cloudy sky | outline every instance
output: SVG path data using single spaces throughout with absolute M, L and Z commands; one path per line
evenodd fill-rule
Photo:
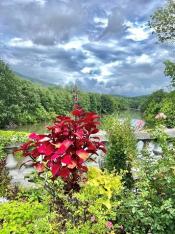
M 44 80 L 48 82 L 63 85 L 76 82 L 83 89 L 96 92 L 132 96 L 148 94 L 158 89 L 169 86 L 169 80 L 163 74 L 164 68 L 163 61 L 173 57 L 172 50 L 169 46 L 160 44 L 147 25 L 150 16 L 156 9 L 164 4 L 164 0 L 61 0 L 0 0 L 0 57 L 6 61 L 15 71 L 21 74 L 38 79 Z

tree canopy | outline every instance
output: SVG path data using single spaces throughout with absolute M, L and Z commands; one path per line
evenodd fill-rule
M 34 123 L 42 121 L 46 121 L 53 118 L 57 115 L 66 115 L 72 110 L 73 102 L 73 95 L 71 87 L 50 86 L 46 87 L 39 84 L 33 83 L 16 76 L 4 62 L 0 59 L 0 123 L 0 127 L 2 128 L 13 125 L 21 125 L 30 123 Z M 100 114 L 108 114 L 122 110 L 128 109 L 131 104 L 133 99 L 109 95 L 93 93 L 83 92 L 79 90 L 78 94 L 79 98 L 79 103 L 84 109 L 88 111 L 92 111 L 96 112 Z
M 165 6 L 159 9 L 155 12 L 151 18 L 150 25 L 154 30 L 154 31 L 158 37 L 159 41 L 163 43 L 164 42 L 174 43 L 175 41 L 175 1 L 173 0 L 168 0 Z M 171 61 L 167 60 L 169 61 L 165 61 L 165 72 L 164 70 L 165 75 L 171 78 L 171 83 L 174 88 L 175 86 L 175 63 Z
M 170 42 L 175 40 L 175 1 L 173 0 L 168 0 L 165 6 L 159 9 L 155 12 L 151 18 L 150 25 L 154 30 L 156 33 L 158 37 L 158 38 L 161 42 L 170 41 Z

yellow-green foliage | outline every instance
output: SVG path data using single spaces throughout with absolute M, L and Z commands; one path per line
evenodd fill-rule
M 87 183 L 83 186 L 80 192 L 81 193 L 76 194 L 76 196 L 80 201 L 85 202 L 89 202 L 90 206 L 89 207 L 89 211 L 96 212 L 96 207 L 94 210 L 94 202 L 101 210 L 101 208 L 105 208 L 109 211 L 112 207 L 114 202 L 114 197 L 119 194 L 120 194 L 122 187 L 121 178 L 122 177 L 113 173 L 108 173 L 110 172 L 100 170 L 99 168 L 91 167 L 90 166 L 88 173 L 88 179 Z M 117 201 L 116 200 L 115 205 L 119 202 Z
M 55 206 L 57 214 L 57 227 L 58 233 L 63 234 L 100 234 L 104 234 L 115 233 L 112 231 L 115 231 L 116 209 L 118 209 L 120 202 L 120 195 L 123 188 L 121 180 L 121 176 L 114 173 L 110 173 L 106 171 L 101 171 L 100 169 L 93 167 L 89 167 L 87 174 L 80 185 L 80 189 L 76 192 L 66 193 L 66 195 L 62 189 L 62 186 L 58 185 L 56 196 L 54 195 L 53 199 L 55 200 Z M 108 221 L 112 222 L 113 227 L 109 228 L 106 226 Z
M 26 141 L 29 133 L 24 132 L 10 131 L 6 131 L 0 130 L 0 161 L 3 158 L 5 153 L 4 152 L 4 147 L 7 145 L 14 143 L 21 143 Z
M 0 130 L 0 140 L 6 138 L 7 140 L 6 140 L 8 144 L 8 142 L 9 140 L 9 143 L 18 142 L 26 140 L 27 137 L 29 133 L 24 132 L 10 131 Z
M 27 202 L 14 201 L 6 203 L 0 205 L 0 233 L 3 234 L 11 234 L 9 233 L 18 234 L 42 234 L 46 233 L 48 234 L 52 234 L 54 233 L 52 229 L 51 223 L 53 217 L 49 214 L 48 207 L 37 202 L 31 202 L 33 203 Z
M 81 190 L 73 195 L 73 198 L 77 201 L 75 205 L 68 204 L 69 209 L 73 211 L 73 216 L 75 220 L 79 220 L 75 226 L 70 220 L 66 223 L 67 227 L 67 232 L 65 233 L 71 234 L 78 233 L 85 234 L 96 233 L 103 234 L 111 233 L 114 228 L 114 226 L 110 231 L 106 226 L 107 221 L 114 220 L 113 224 L 115 224 L 116 209 L 119 205 L 120 201 L 119 200 L 119 196 L 122 190 L 121 176 L 113 173 L 110 173 L 106 171 L 102 171 L 98 168 L 90 167 L 88 173 L 88 181 L 82 185 Z

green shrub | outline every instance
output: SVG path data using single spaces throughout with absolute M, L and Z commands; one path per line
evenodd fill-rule
M 0 130 L 0 160 L 3 159 L 4 159 L 6 153 L 5 152 L 5 146 L 16 143 L 21 143 L 26 141 L 28 136 L 28 133 L 24 132 L 10 131 L 6 131 Z
M 122 171 L 126 171 L 124 178 L 125 183 L 127 187 L 131 187 L 133 183 L 133 177 L 132 179 L 131 169 L 132 163 L 136 156 L 136 142 L 135 138 L 134 133 L 131 127 L 130 123 L 131 122 L 126 120 L 122 122 L 119 121 L 116 116 L 108 116 L 104 121 L 104 129 L 107 131 L 108 139 L 107 155 L 105 158 L 105 168 L 106 168 L 110 171 L 117 170 L 115 171 L 119 173 Z
M 18 234 L 45 234 L 43 233 L 51 234 L 55 233 L 52 228 L 52 225 L 51 225 L 53 217 L 48 212 L 48 207 L 37 202 L 25 202 L 14 201 L 6 203 L 0 205 L 0 233 L 3 234 L 11 234 L 9 233 Z
M 87 177 L 82 178 L 81 187 L 80 192 L 65 193 L 63 189 L 64 184 L 58 183 L 57 179 L 55 186 L 51 188 L 56 192 L 52 194 L 52 198 L 53 204 L 52 209 L 54 208 L 57 214 L 57 224 L 58 233 L 74 234 L 78 233 L 85 234 L 95 234 L 93 233 L 102 234 L 108 234 L 115 229 L 115 224 L 116 208 L 119 206 L 120 196 L 122 189 L 121 176 L 101 170 L 97 168 L 90 167 L 88 173 Z M 108 228 L 106 225 L 109 220 L 112 224 L 112 228 Z
M 168 139 L 166 135 L 165 135 L 158 129 L 155 134 L 158 138 L 158 142 L 161 146 L 163 150 L 163 154 L 161 158 L 157 160 L 151 160 L 150 155 L 146 152 L 144 152 L 142 159 L 138 161 L 137 168 L 139 169 L 138 176 L 138 180 L 135 186 L 135 190 L 123 193 L 123 198 L 120 207 L 117 211 L 118 222 L 124 225 L 128 233 L 141 234 L 145 233 L 162 234 L 170 234 L 174 233 L 175 227 L 175 164 L 175 160 L 174 147 L 170 148 L 167 143 Z
M 18 187 L 18 192 L 16 198 L 18 200 L 25 201 L 23 200 L 32 202 L 34 201 L 41 202 L 45 201 L 47 196 L 46 195 L 46 191 L 42 191 L 44 190 L 37 184 L 37 187 L 28 187 L 30 188 L 22 187 Z
M 10 181 L 11 179 L 8 173 L 8 172 L 5 167 L 6 161 L 4 160 L 0 160 L 0 197 L 5 197 L 7 196 L 10 185 Z

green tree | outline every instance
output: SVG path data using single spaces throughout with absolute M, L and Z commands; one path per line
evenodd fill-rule
M 165 72 L 164 70 L 165 75 L 171 78 L 171 83 L 174 88 L 175 86 L 175 63 L 169 60 L 168 60 L 164 62 L 165 66 Z
M 132 163 L 134 160 L 136 156 L 136 142 L 133 131 L 130 124 L 130 121 L 127 121 L 121 122 L 115 117 L 117 116 L 108 116 L 104 121 L 104 128 L 107 132 L 108 143 L 107 154 L 105 161 L 105 166 L 109 171 L 113 171 L 114 169 L 119 173 L 120 173 L 125 170 L 124 182 L 125 180 L 125 185 L 130 188 L 133 184 L 133 179 L 131 171 Z
M 154 30 L 154 31 L 158 37 L 158 39 L 162 42 L 174 42 L 175 38 L 175 13 L 175 1 L 173 0 L 167 0 L 167 2 L 165 6 L 159 9 L 155 12 L 151 18 L 150 25 Z M 175 86 L 175 66 L 174 62 L 172 62 L 168 60 L 168 61 L 165 62 L 165 75 L 170 77 L 172 80 L 172 86 Z
M 175 19 L 175 13 L 174 15 L 175 9 L 175 4 L 174 0 L 167 0 L 167 2 L 165 6 L 159 9 L 153 14 L 151 18 L 150 25 L 154 30 L 155 31 L 158 38 L 161 42 L 169 41 L 173 41 L 175 37 L 175 23 L 174 25 Z
M 102 94 L 101 97 L 101 113 L 104 114 L 110 114 L 114 112 L 114 101 L 112 97 L 111 96 Z
M 60 86 L 55 86 L 45 87 L 39 84 L 35 84 L 30 81 L 25 80 L 18 77 L 12 72 L 7 64 L 0 60 L 0 86 L 1 90 L 0 95 L 0 127 L 2 128 L 13 125 L 22 125 L 30 123 L 36 123 L 41 121 L 45 121 L 49 120 L 53 118 L 57 115 L 66 115 L 72 110 L 73 104 L 73 87 L 69 86 L 64 88 Z M 98 112 L 100 114 L 109 114 L 119 110 L 122 110 L 126 108 L 128 101 L 123 97 L 118 97 L 107 95 L 102 95 L 95 93 L 88 93 L 78 90 L 79 103 L 85 110 Z
M 167 93 L 162 90 L 158 90 L 148 97 L 143 104 L 142 103 L 141 109 L 144 114 L 144 117 L 148 124 L 154 125 L 156 122 L 155 117 L 160 111 L 161 113 L 162 104 L 164 99 L 167 95 Z

